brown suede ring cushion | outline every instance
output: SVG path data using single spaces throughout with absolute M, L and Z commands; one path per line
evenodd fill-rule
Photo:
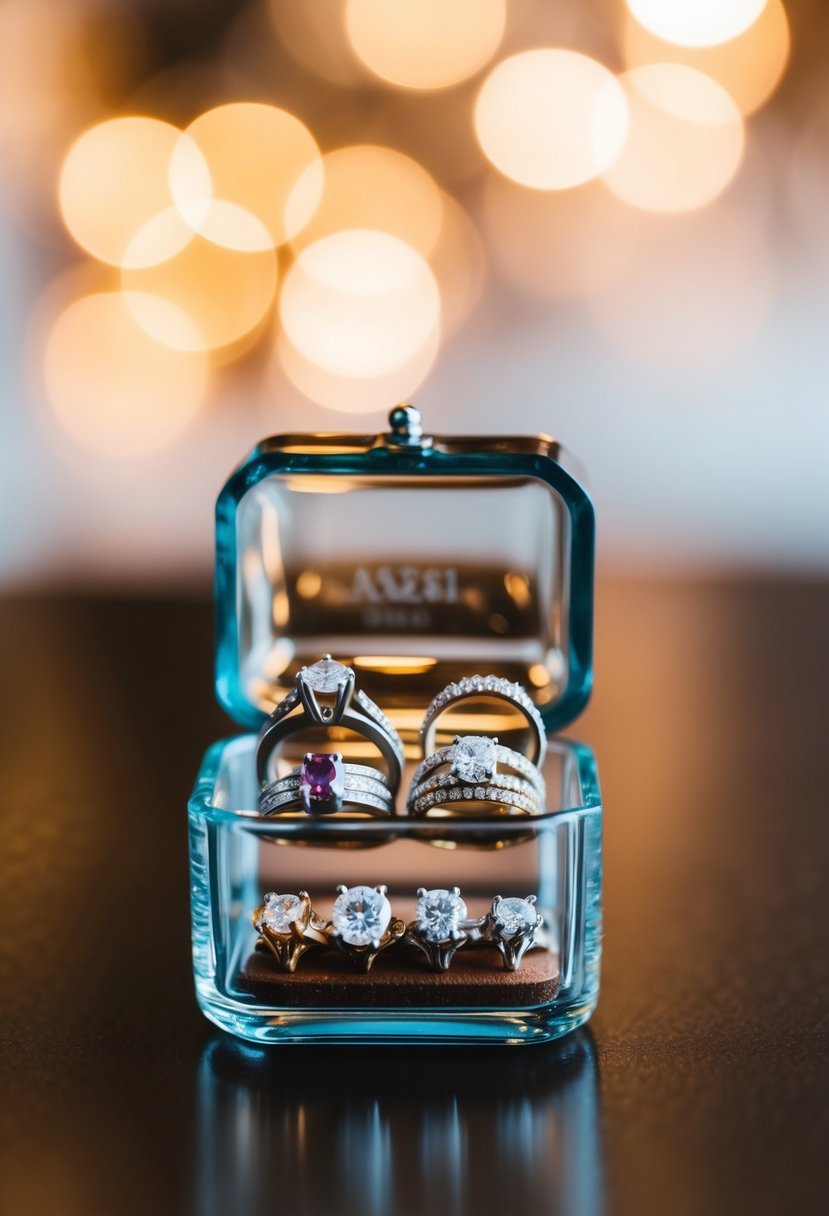
M 357 972 L 347 958 L 332 951 L 303 956 L 294 975 L 281 972 L 272 956 L 262 951 L 251 952 L 238 978 L 239 986 L 271 1004 L 292 1008 L 307 1007 L 318 1009 L 361 1006 L 382 1007 L 422 1007 L 451 1006 L 459 1009 L 484 1007 L 525 1008 L 553 1001 L 559 986 L 558 958 L 547 950 L 529 950 L 515 972 L 505 971 L 497 949 L 478 948 L 466 952 L 458 950 L 447 973 L 430 972 L 415 951 L 391 951 L 378 957 L 367 975 Z

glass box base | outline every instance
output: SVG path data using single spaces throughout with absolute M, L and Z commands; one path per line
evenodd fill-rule
M 502 1044 L 546 1043 L 568 1033 L 588 1020 L 598 998 L 601 933 L 601 808 L 594 758 L 589 748 L 572 741 L 552 738 L 544 767 L 549 809 L 537 816 L 419 819 L 406 816 L 362 821 L 267 818 L 256 813 L 255 736 L 246 735 L 214 745 L 207 754 L 189 807 L 193 962 L 198 1003 L 207 1018 L 223 1030 L 254 1043 L 427 1043 Z M 259 950 L 251 916 L 268 891 L 308 891 L 314 907 L 326 917 L 339 884 L 386 884 L 394 912 L 405 924 L 412 916 L 416 888 L 461 888 L 472 918 L 484 914 L 496 896 L 531 898 L 543 918 L 543 940 L 529 950 L 516 971 L 507 971 L 494 947 L 479 943 L 458 952 L 448 972 L 432 973 L 412 948 L 401 944 L 380 955 L 368 975 L 355 972 L 337 952 L 322 950 L 302 958 L 295 974 L 283 974 L 270 954 Z
M 357 1018 L 354 1008 L 302 1010 L 263 1006 L 252 1007 L 197 989 L 197 999 L 203 1014 L 219 1028 L 245 1040 L 262 1044 L 364 1044 L 369 1043 L 410 1044 L 518 1045 L 546 1043 L 562 1037 L 588 1021 L 596 1005 L 596 999 L 570 1008 L 549 1005 L 531 1009 L 474 1010 L 456 1009 L 364 1009 Z

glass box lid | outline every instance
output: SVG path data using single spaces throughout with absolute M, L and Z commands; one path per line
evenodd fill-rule
M 292 686 L 298 668 L 328 654 L 356 668 L 361 686 L 408 732 L 437 691 L 462 676 L 495 674 L 519 681 L 532 695 L 550 731 L 576 718 L 588 699 L 592 678 L 594 514 L 590 498 L 562 448 L 549 437 L 423 436 L 418 411 L 404 405 L 391 412 L 389 432 L 377 434 L 287 434 L 263 441 L 230 477 L 217 501 L 216 607 L 217 611 L 216 687 L 219 701 L 237 722 L 255 729 Z

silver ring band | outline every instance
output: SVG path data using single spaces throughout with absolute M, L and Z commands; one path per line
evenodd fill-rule
M 540 765 L 546 753 L 546 734 L 542 718 L 535 704 L 521 685 L 497 676 L 476 676 L 463 678 L 449 685 L 438 694 L 427 708 L 420 731 L 420 742 L 423 755 L 428 756 L 433 752 L 438 718 L 462 701 L 468 699 L 493 699 L 505 701 L 520 711 L 527 722 L 530 732 L 528 758 L 534 765 Z
M 375 816 L 392 816 L 395 812 L 394 797 L 385 779 L 378 770 L 362 765 L 342 764 L 343 778 L 341 789 L 334 804 L 321 809 L 318 813 L 327 814 L 340 810 L 353 809 Z M 313 814 L 315 809 L 303 795 L 304 777 L 304 765 L 294 767 L 289 774 L 268 784 L 260 791 L 258 806 L 261 815 L 270 816 L 301 810 Z

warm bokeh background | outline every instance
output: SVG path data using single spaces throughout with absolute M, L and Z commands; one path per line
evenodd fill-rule
M 739 566 L 823 568 L 829 565 L 827 266 L 829 262 L 829 8 L 814 0 L 534 0 L 246 0 L 1 0 L 0 16 L 0 283 L 2 398 L 0 581 L 6 584 L 206 580 L 212 549 L 212 502 L 228 471 L 261 435 L 287 429 L 377 429 L 394 401 L 412 396 L 433 431 L 550 431 L 577 452 L 590 471 L 598 505 L 604 568 Z

